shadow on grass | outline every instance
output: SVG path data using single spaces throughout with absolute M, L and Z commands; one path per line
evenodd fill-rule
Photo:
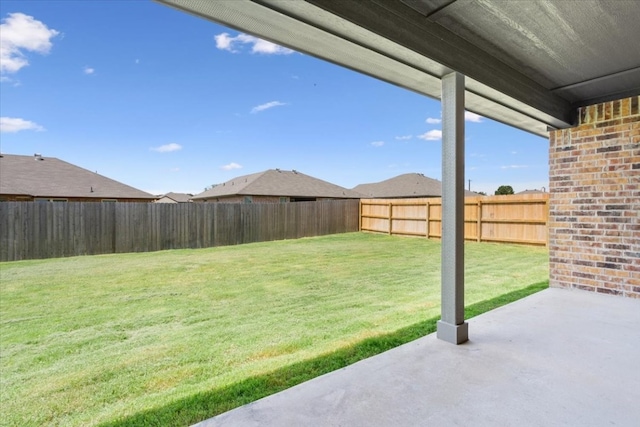
M 228 386 L 194 395 L 161 407 L 139 413 L 101 425 L 101 427 L 145 426 L 183 426 L 190 425 L 288 388 L 404 344 L 434 332 L 439 317 L 434 317 L 388 334 L 366 339 L 358 343 L 322 356 L 290 365 L 269 373 L 248 379 Z M 470 318 L 507 304 L 547 288 L 549 282 L 543 282 L 465 307 L 465 319 Z

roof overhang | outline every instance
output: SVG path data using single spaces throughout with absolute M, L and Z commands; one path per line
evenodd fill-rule
M 629 0 L 585 0 L 581 2 L 563 2 L 551 0 L 512 2 L 497 0 L 376 0 L 362 1 L 340 0 L 247 0 L 215 1 L 191 0 L 155 0 L 173 7 L 357 71 L 435 99 L 441 99 L 441 78 L 454 70 L 465 75 L 465 109 L 543 137 L 547 136 L 549 128 L 565 128 L 575 125 L 579 106 L 640 94 L 640 17 L 640 2 Z

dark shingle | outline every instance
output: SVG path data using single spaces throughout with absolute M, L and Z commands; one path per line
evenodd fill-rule
M 441 181 L 427 177 L 419 173 L 409 173 L 401 175 L 376 183 L 361 184 L 353 188 L 354 191 L 361 193 L 370 198 L 406 198 L 429 197 L 441 197 L 442 191 L 442 185 Z M 475 196 L 478 194 L 465 190 L 465 196 Z
M 247 195 L 256 196 L 276 196 L 322 198 L 360 198 L 362 195 L 350 190 L 304 174 L 300 172 L 271 169 L 263 172 L 241 176 L 214 187 L 193 197 L 193 200 L 217 198 L 222 197 Z
M 61 160 L 56 158 L 3 154 L 0 158 L 0 194 L 13 195 L 26 195 L 34 197 L 69 198 L 78 198 L 155 199 L 155 196 L 119 182 Z

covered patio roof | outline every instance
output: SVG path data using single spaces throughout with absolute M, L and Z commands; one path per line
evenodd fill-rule
M 598 0 L 568 1 L 546 0 L 522 2 L 498 0 L 239 0 L 223 1 L 179 0 L 156 0 L 162 3 L 282 45 L 352 69 L 430 97 L 441 99 L 441 78 L 454 71 L 465 75 L 465 109 L 546 138 L 548 128 L 566 128 L 576 124 L 577 107 L 640 94 L 640 2 L 633 0 Z

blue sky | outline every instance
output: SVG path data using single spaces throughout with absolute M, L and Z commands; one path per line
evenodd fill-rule
M 1 32 L 0 148 L 3 153 L 56 157 L 157 195 L 168 191 L 198 193 L 208 186 L 239 176 L 275 168 L 294 170 L 349 188 L 415 171 L 441 180 L 440 102 L 305 55 L 272 44 L 150 1 L 4 1 L 0 2 Z M 548 186 L 548 140 L 471 114 L 466 123 L 466 180 L 471 180 L 471 190 L 492 193 L 501 185 L 510 185 L 517 191 Z

